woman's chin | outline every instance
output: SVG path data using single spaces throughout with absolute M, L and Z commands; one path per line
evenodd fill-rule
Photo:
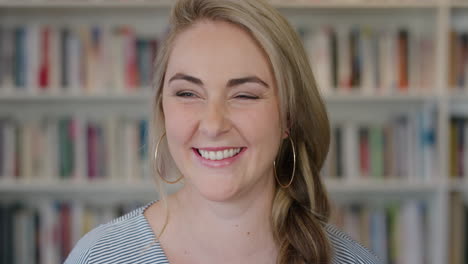
M 233 184 L 227 184 L 229 183 L 224 184 L 218 183 L 209 184 L 203 183 L 205 184 L 200 184 L 194 187 L 194 191 L 198 192 L 198 194 L 207 200 L 215 202 L 224 202 L 229 201 L 235 199 L 238 195 L 240 191 L 237 185 Z

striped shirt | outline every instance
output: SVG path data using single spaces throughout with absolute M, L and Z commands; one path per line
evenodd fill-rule
M 88 233 L 82 238 L 78 242 L 66 260 L 64 264 L 101 264 L 105 263 L 120 264 L 126 263 L 127 264 L 170 264 L 161 246 L 157 240 L 146 218 L 143 213 L 153 202 L 148 204 L 110 222 L 99 226 Z M 329 225 L 326 229 L 334 252 L 332 264 L 380 264 L 379 259 L 367 249 L 333 226 Z

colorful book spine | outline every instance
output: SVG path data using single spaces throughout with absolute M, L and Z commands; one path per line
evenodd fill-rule
M 349 202 L 342 204 L 339 203 L 332 213 L 331 223 L 337 226 L 351 236 L 351 238 L 357 241 L 368 248 L 382 260 L 382 263 L 403 263 L 420 264 L 427 263 L 426 258 L 428 247 L 428 240 L 426 240 L 428 229 L 427 221 L 428 217 L 427 202 L 423 200 L 411 199 L 406 199 L 398 202 L 394 201 L 389 201 L 385 203 L 374 203 L 360 204 Z
M 436 126 L 436 117 L 435 106 L 431 104 L 423 105 L 422 110 L 415 113 L 391 116 L 386 122 L 356 121 L 337 122 L 332 125 L 331 141 L 330 150 L 322 173 L 333 178 L 340 178 L 350 181 L 368 178 L 376 180 L 391 179 L 424 180 L 432 179 L 437 173 L 436 161 L 437 157 Z M 460 138 L 451 137 L 452 144 L 456 149 L 463 148 L 458 152 L 465 152 L 465 145 L 460 148 Z M 462 156 L 457 161 L 451 160 L 459 166 L 465 158 Z M 463 130 L 455 135 L 460 135 L 468 133 Z M 452 150 L 452 157 L 458 157 L 462 154 L 455 155 Z
M 73 247 L 82 236 L 96 226 L 105 223 L 138 207 L 143 205 L 141 202 L 129 202 L 125 204 L 115 204 L 103 206 L 92 205 L 81 202 L 73 202 L 42 200 L 41 201 L 19 202 L 4 203 L 0 204 L 0 264 L 24 263 L 33 264 L 45 263 L 50 264 L 56 264 L 63 263 Z
M 14 27 L 7 25 L 0 27 L 0 94 L 10 92 L 20 92 L 53 94 L 60 93 L 85 94 L 116 93 L 130 93 L 141 92 L 151 86 L 152 76 L 154 69 L 153 63 L 158 46 L 157 37 L 151 38 L 138 36 L 132 26 L 123 26 L 111 27 L 78 25 L 68 26 L 52 26 L 38 23 L 21 25 Z
M 435 51 L 433 37 L 428 34 L 423 34 L 404 26 L 399 28 L 389 27 L 357 26 L 339 26 L 327 25 L 316 29 L 306 31 L 303 38 L 304 45 L 307 51 L 319 88 L 325 93 L 351 93 L 384 95 L 413 93 L 426 94 L 433 90 L 434 56 Z
M 123 119 L 115 117 L 95 118 L 76 115 L 71 117 L 51 118 L 33 121 L 19 121 L 8 118 L 0 118 L 0 179 L 11 180 L 33 181 L 59 179 L 85 181 L 98 179 L 103 180 L 128 180 L 134 182 L 150 180 L 151 173 L 149 161 L 149 128 L 147 119 Z M 125 133 L 117 132 L 121 127 Z

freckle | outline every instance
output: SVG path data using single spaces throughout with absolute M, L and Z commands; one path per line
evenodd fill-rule
M 236 223 L 235 227 L 239 227 L 238 223 L 237 225 Z
M 247 232 L 247 235 L 250 235 L 250 232 Z

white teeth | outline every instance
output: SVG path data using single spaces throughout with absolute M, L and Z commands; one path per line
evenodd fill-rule
M 241 148 L 236 148 L 234 149 L 227 149 L 223 151 L 211 151 L 199 150 L 199 152 L 203 158 L 211 160 L 220 160 L 232 157 L 239 153 L 241 150 Z
M 214 160 L 216 160 L 216 153 L 214 152 L 208 152 L 209 156 L 208 154 L 209 159 Z

